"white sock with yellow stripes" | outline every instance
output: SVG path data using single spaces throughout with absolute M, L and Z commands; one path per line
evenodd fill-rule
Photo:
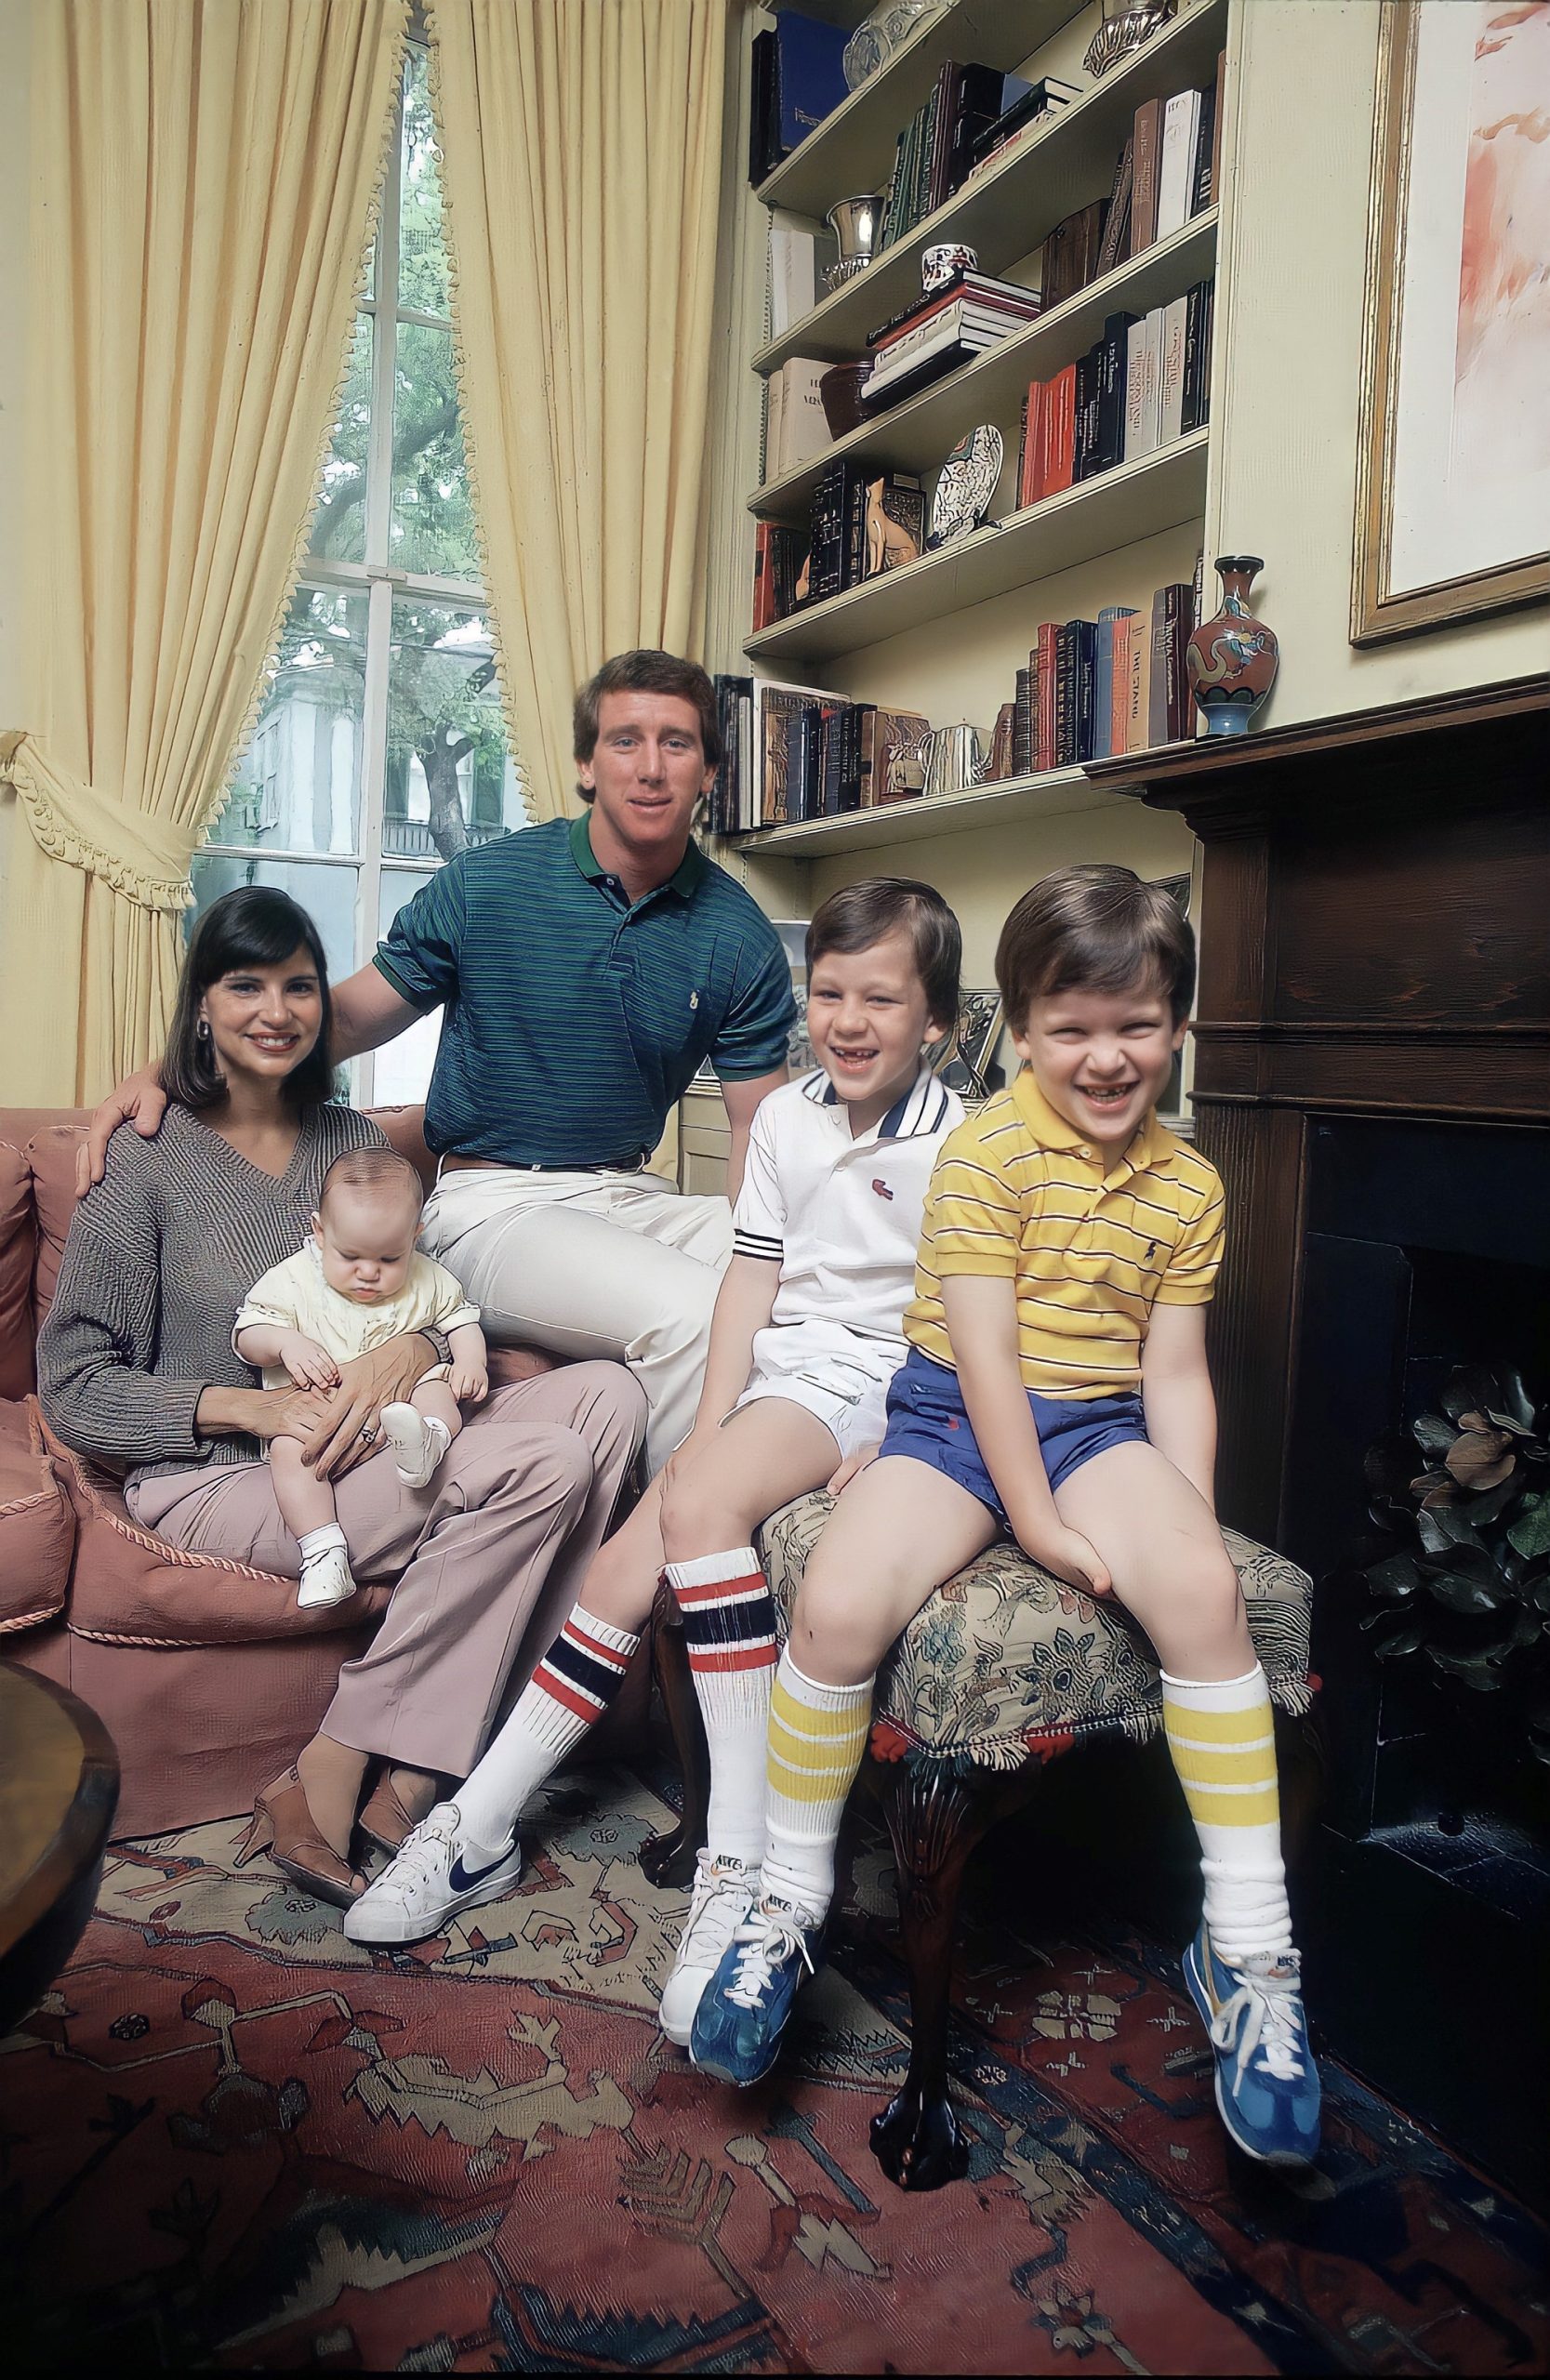
M 1275 1956 L 1293 1947 L 1285 1884 L 1272 1711 L 1263 1668 L 1257 1664 L 1248 1674 L 1227 1681 L 1192 1682 L 1162 1673 L 1164 1726 L 1170 1752 L 1201 1844 L 1205 1921 L 1215 1952 L 1229 1965 L 1256 1954 Z
M 786 1649 L 782 1654 L 774 1686 L 769 1722 L 765 1850 L 761 1892 L 793 1903 L 815 1924 L 827 1913 L 835 1885 L 835 1851 L 843 1807 L 865 1750 L 869 1724 L 874 1678 L 851 1686 L 827 1686 L 806 1678 Z

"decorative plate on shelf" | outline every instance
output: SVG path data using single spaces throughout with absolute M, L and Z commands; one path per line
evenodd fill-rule
M 1000 432 L 994 426 L 983 425 L 968 432 L 957 443 L 944 464 L 933 497 L 927 549 L 934 549 L 978 526 L 985 518 L 1001 473 L 1005 451 Z

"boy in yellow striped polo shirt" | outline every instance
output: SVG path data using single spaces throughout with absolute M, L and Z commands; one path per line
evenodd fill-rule
M 997 976 L 1022 1073 L 946 1141 L 933 1174 L 906 1332 L 911 1351 L 894 1381 L 881 1456 L 846 1491 L 811 1556 L 774 1694 L 769 1743 L 769 1841 L 760 1904 L 769 1990 L 725 2014 L 737 2039 L 718 2070 L 749 2081 L 772 2064 L 796 1967 L 811 1964 L 830 1886 L 833 1837 L 863 1751 L 878 1662 L 934 1590 L 1005 1531 L 1045 1567 L 1085 1593 L 1117 1596 L 1148 1633 L 1162 1664 L 1166 1738 L 1200 1838 L 1206 1910 L 1184 1968 L 1216 2055 L 1216 2100 L 1232 2137 L 1257 2160 L 1301 2166 L 1318 2151 L 1319 2087 L 1306 2036 L 1282 1869 L 1271 1708 L 1235 1571 L 1213 1515 L 1215 1415 L 1203 1327 L 1223 1250 L 1224 1192 L 1212 1166 L 1159 1125 L 1154 1110 L 1186 1032 L 1196 972 L 1192 932 L 1171 897 L 1119 866 L 1092 864 L 1047 876 L 1012 911 L 997 951 Z

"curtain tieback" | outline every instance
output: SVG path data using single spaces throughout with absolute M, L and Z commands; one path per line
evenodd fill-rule
M 102 879 L 117 892 L 148 910 L 180 912 L 192 904 L 189 869 L 194 845 L 184 832 L 159 820 L 133 813 L 87 786 L 65 777 L 50 766 L 35 740 L 23 730 L 0 731 L 0 778 L 12 783 L 34 840 L 46 854 Z

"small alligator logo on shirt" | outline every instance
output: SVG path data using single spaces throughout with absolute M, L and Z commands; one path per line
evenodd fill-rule
M 893 1191 L 881 1178 L 873 1178 L 870 1185 L 873 1192 L 881 1197 L 892 1202 L 894 1195 Z

